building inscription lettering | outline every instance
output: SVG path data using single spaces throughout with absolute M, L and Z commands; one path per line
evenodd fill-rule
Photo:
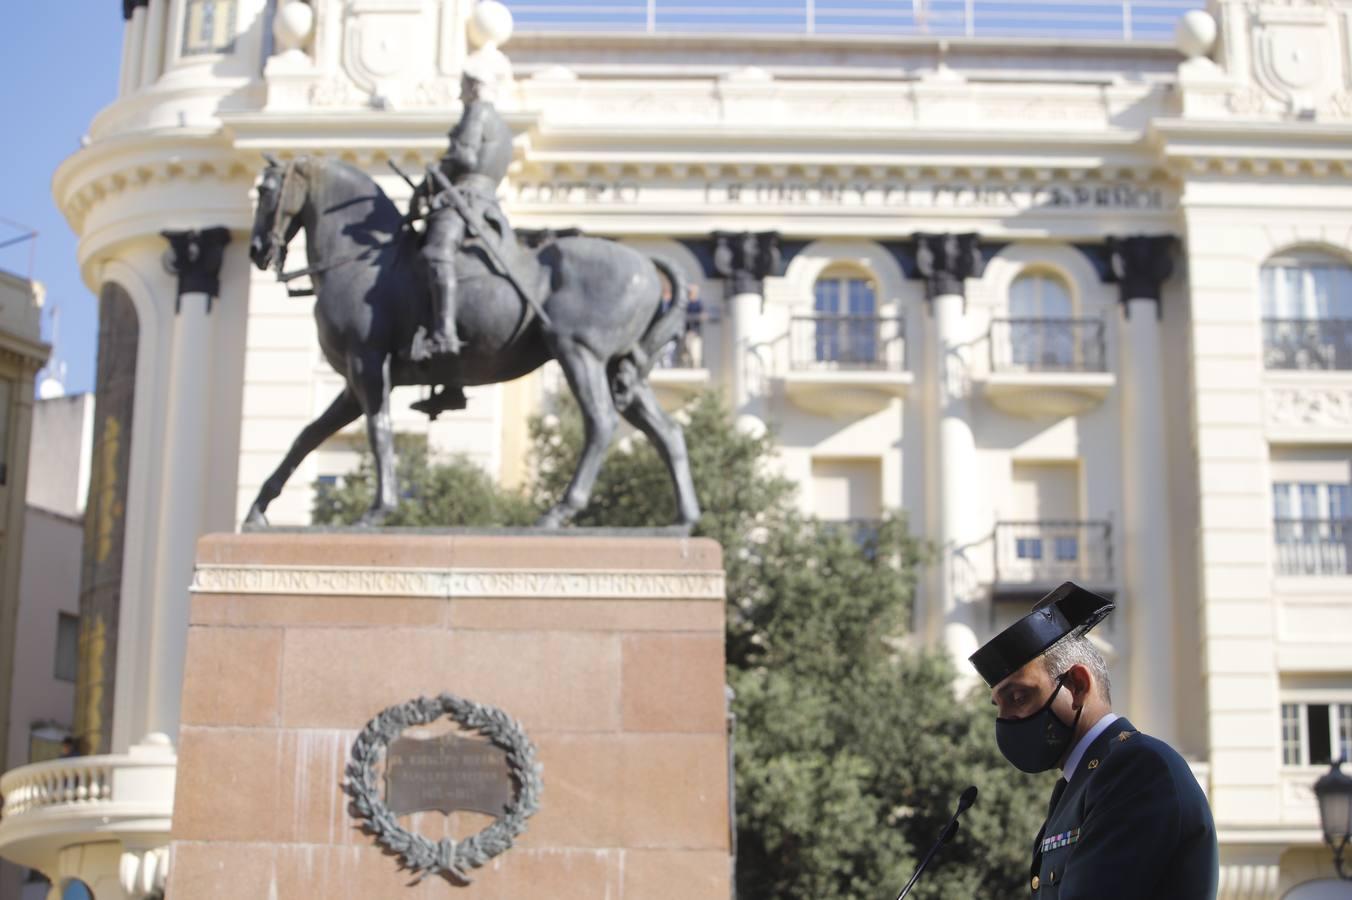
M 720 206 L 777 206 L 940 209 L 1053 210 L 1121 210 L 1164 211 L 1175 204 L 1163 187 L 1125 183 L 1095 183 L 1035 182 L 1004 184 L 962 183 L 913 183 L 898 181 L 729 181 L 705 181 L 700 198 L 704 204 Z M 644 187 L 633 181 L 582 181 L 528 181 L 515 184 L 515 202 L 526 204 L 581 203 L 633 205 L 690 195 L 688 188 Z

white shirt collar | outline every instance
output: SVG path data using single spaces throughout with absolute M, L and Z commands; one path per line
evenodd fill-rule
M 1091 743 L 1095 740 L 1115 721 L 1120 717 L 1110 711 L 1101 718 L 1083 735 L 1069 755 L 1063 768 L 1063 775 L 1069 781 L 1073 776 L 1084 754 Z

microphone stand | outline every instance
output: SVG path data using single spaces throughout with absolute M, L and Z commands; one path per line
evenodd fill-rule
M 950 841 L 957 832 L 959 825 L 958 819 L 961 814 L 974 803 L 978 790 L 973 786 L 964 791 L 955 813 L 936 842 L 929 850 L 908 882 L 895 900 L 903 900 L 911 890 L 938 850 Z

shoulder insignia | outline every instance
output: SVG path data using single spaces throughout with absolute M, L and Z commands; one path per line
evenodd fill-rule
M 1135 732 L 1129 731 L 1124 731 L 1118 735 L 1117 741 L 1124 742 L 1126 741 L 1135 734 Z
M 1089 761 L 1087 768 L 1090 770 L 1096 769 L 1099 764 L 1099 759 L 1093 759 Z

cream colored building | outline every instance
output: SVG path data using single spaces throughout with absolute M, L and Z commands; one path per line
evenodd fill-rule
M 128 0 L 121 95 L 91 123 L 89 145 L 58 167 L 53 193 L 81 239 L 79 265 L 90 288 L 134 314 L 134 414 L 116 420 L 126 440 L 115 671 L 108 676 L 107 767 L 115 779 L 134 740 L 176 730 L 187 589 L 196 534 L 233 528 L 303 423 L 325 407 L 341 383 L 320 361 L 309 305 L 247 265 L 253 182 L 263 154 L 336 156 L 366 168 L 399 203 L 408 193 L 386 161 L 416 170 L 439 154 L 456 113 L 457 75 L 471 52 L 500 66 L 500 102 L 519 144 L 503 201 L 518 228 L 578 227 L 669 256 L 698 287 L 703 313 L 655 379 L 670 406 L 706 385 L 724 389 L 745 428 L 773 427 L 806 509 L 829 519 L 868 521 L 895 507 L 941 549 L 915 610 L 918 633 L 962 656 L 1066 577 L 1115 594 L 1119 610 L 1100 636 L 1114 668 L 1116 707 L 1190 756 L 1212 802 L 1222 841 L 1222 898 L 1313 898 L 1335 890 L 1310 788 L 1325 759 L 1352 750 L 1352 579 L 1346 537 L 1352 469 L 1352 0 L 1215 0 L 1173 32 L 1171 23 L 1191 2 L 1147 4 L 1091 41 L 1083 3 L 1013 39 L 973 21 L 925 23 L 944 35 L 861 33 L 824 2 L 812 18 L 754 32 L 682 34 L 659 2 L 648 3 L 632 33 L 544 29 L 539 7 L 521 6 L 516 33 L 488 8 L 468 31 L 469 0 L 228 0 Z M 525 419 L 558 384 L 548 371 L 513 385 L 472 390 L 470 409 L 429 426 L 397 396 L 396 428 L 427 432 L 434 448 L 469 454 L 508 483 L 522 478 Z M 163 867 L 145 833 L 123 841 L 114 827 L 83 863 L 70 851 L 52 866 L 75 875 L 123 859 L 122 891 L 142 897 Z M 355 428 L 307 460 L 269 512 L 274 523 L 305 524 L 316 477 L 341 477 L 356 461 Z M 161 230 L 227 229 L 203 245 L 222 251 L 216 289 L 167 274 Z M 25 811 L 0 818 L 0 855 L 26 847 Z M 81 810 L 74 801 L 44 810 L 54 820 Z

